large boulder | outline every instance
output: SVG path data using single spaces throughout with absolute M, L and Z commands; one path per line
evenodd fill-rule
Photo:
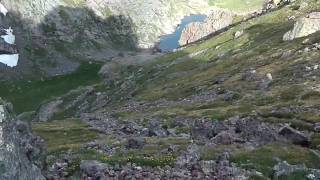
M 300 37 L 304 37 L 314 33 L 320 30 L 320 12 L 312 12 L 306 16 L 298 19 L 294 26 L 294 28 L 283 36 L 283 40 L 287 41 L 288 40 L 292 40 Z
M 12 110 L 9 105 L 5 103 L 0 99 L 0 179 L 11 180 L 21 179 L 22 180 L 43 180 L 45 179 L 41 171 L 45 166 L 45 153 L 44 142 L 39 137 L 32 135 L 30 128 L 27 123 L 20 121 L 16 121 L 12 114 Z
M 106 164 L 98 162 L 99 161 L 87 160 L 83 160 L 80 165 L 81 175 L 83 179 L 106 179 L 105 173 L 108 169 L 108 167 Z
M 129 140 L 128 138 L 127 146 L 125 146 L 129 149 L 140 149 L 144 147 L 146 143 L 146 140 L 143 138 L 130 138 Z
M 293 143 L 293 144 L 305 146 L 308 146 L 310 142 L 310 137 L 307 135 L 288 126 L 284 126 L 279 130 L 279 134 L 281 135 Z
M 191 23 L 183 30 L 179 43 L 181 45 L 186 45 L 190 43 L 194 42 L 207 36 L 224 28 L 225 28 L 233 23 L 233 19 L 234 15 L 231 11 L 217 9 L 213 11 L 209 17 L 203 23 L 199 22 Z

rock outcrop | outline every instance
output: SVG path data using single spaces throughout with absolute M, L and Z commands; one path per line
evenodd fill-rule
M 38 116 L 38 120 L 44 122 L 50 120 L 57 111 L 58 113 L 58 106 L 64 102 L 61 100 L 54 100 L 56 101 L 52 101 L 48 103 L 41 105 L 41 107 L 39 109 Z
M 183 30 L 179 43 L 181 45 L 186 45 L 190 43 L 194 42 L 211 34 L 224 28 L 225 28 L 233 23 L 233 19 L 234 15 L 231 11 L 217 9 L 213 11 L 209 17 L 202 24 L 201 22 L 191 23 Z
M 43 180 L 45 179 L 41 172 L 45 164 L 45 152 L 43 142 L 39 137 L 33 135 L 29 127 L 26 123 L 20 121 L 16 121 L 13 115 L 11 115 L 12 109 L 9 104 L 4 103 L 0 98 L 0 179 L 11 180 L 15 180 L 19 179 L 24 180 Z
M 304 37 L 314 33 L 320 30 L 320 12 L 312 12 L 306 16 L 298 19 L 294 26 L 294 28 L 283 36 L 283 40 L 287 41 L 288 40 L 293 40 L 300 37 Z

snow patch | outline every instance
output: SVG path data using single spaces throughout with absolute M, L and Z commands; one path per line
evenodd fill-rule
M 19 54 L 1 54 L 0 57 L 0 63 L 6 64 L 6 65 L 10 67 L 14 67 L 17 66 L 19 57 Z
M 0 3 L 0 11 L 5 17 L 6 15 L 8 12 L 8 11 L 2 3 Z
M 13 35 L 13 30 L 10 26 L 9 29 L 5 29 L 6 33 L 6 35 L 2 35 L 1 38 L 3 38 L 5 41 L 6 42 L 9 44 L 14 44 L 15 42 L 15 35 Z

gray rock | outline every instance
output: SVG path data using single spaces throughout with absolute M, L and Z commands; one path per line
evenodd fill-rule
M 146 143 L 146 140 L 143 138 L 132 138 L 128 139 L 128 141 L 126 147 L 129 149 L 140 149 L 144 147 Z
M 304 164 L 292 165 L 288 164 L 285 160 L 284 162 L 280 162 L 276 165 L 275 165 L 273 169 L 274 171 L 274 179 L 278 179 L 278 177 L 286 175 L 289 175 L 296 172 L 300 172 L 302 171 L 306 173 L 307 174 L 305 178 L 305 179 L 316 180 L 320 179 L 320 171 L 319 169 L 315 169 L 307 168 Z
M 314 129 L 316 132 L 320 132 L 320 123 L 315 123 L 314 128 Z
M 300 37 L 304 37 L 314 33 L 320 30 L 320 12 L 312 12 L 305 17 L 299 18 L 295 24 L 293 30 L 292 30 L 288 32 L 283 36 L 283 40 L 287 41 L 288 40 L 292 40 Z
M 200 149 L 198 145 L 192 144 L 193 145 L 189 145 L 186 152 L 181 155 L 177 158 L 176 165 L 179 167 L 191 166 L 195 163 L 200 160 Z
M 45 179 L 41 171 L 44 167 L 45 161 L 45 150 L 44 145 L 42 140 L 32 134 L 28 125 L 28 124 L 21 122 L 17 122 L 12 114 L 10 114 L 11 111 L 7 104 L 0 99 L 0 179 L 13 180 L 17 179 L 30 180 L 43 180 Z
M 215 170 L 216 162 L 212 160 L 210 161 L 201 161 L 200 164 L 201 168 L 204 173 L 204 174 L 208 175 L 214 172 Z
M 89 160 L 83 160 L 82 162 L 81 160 L 80 168 L 81 174 L 84 179 L 88 178 L 97 179 L 104 179 L 106 178 L 105 174 L 108 169 L 108 165 L 101 163 L 97 161 Z
M 284 175 L 289 175 L 293 173 L 294 172 L 298 171 L 302 171 L 306 170 L 306 166 L 304 164 L 296 165 L 292 165 L 288 164 L 285 160 L 284 162 L 280 162 L 276 165 L 274 166 L 273 170 L 275 171 L 274 176 L 277 177 Z
M 310 137 L 307 135 L 288 126 L 284 126 L 279 130 L 279 134 L 281 135 L 290 141 L 294 144 L 300 145 L 303 146 L 308 146 L 310 142 Z
M 242 77 L 243 80 L 248 81 L 252 81 L 256 79 L 257 75 L 257 74 L 256 70 L 251 68 L 251 69 L 246 70 L 243 74 Z
M 220 132 L 228 129 L 224 124 L 224 123 L 220 121 L 216 121 L 201 119 L 203 120 L 198 120 L 192 125 L 191 134 L 192 138 L 196 140 L 202 141 L 206 141 L 212 138 L 218 134 Z
M 235 137 L 230 133 L 226 131 L 222 131 L 224 132 L 221 132 L 216 136 L 213 138 L 212 137 L 212 142 L 216 144 L 229 145 L 235 142 Z
M 44 122 L 50 120 L 57 111 L 58 113 L 58 106 L 64 102 L 61 100 L 55 100 L 53 101 L 52 101 L 48 103 L 41 105 L 41 106 L 38 111 L 38 120 Z
M 266 91 L 270 89 L 270 87 L 272 84 L 272 80 L 270 80 L 266 78 L 264 79 L 262 79 L 258 85 L 258 89 Z

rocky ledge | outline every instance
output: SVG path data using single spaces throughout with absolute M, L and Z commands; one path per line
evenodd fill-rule
M 26 180 L 42 180 L 46 178 L 42 175 L 42 171 L 45 166 L 45 152 L 44 143 L 39 137 L 32 135 L 30 128 L 27 123 L 21 121 L 17 121 L 12 114 L 12 108 L 10 104 L 3 102 L 0 98 L 0 179 L 11 180 L 21 179 Z
M 195 23 L 190 23 L 183 31 L 180 39 L 179 42 L 180 45 L 186 45 L 190 43 L 194 42 L 207 36 L 210 34 L 222 29 L 232 24 L 234 15 L 231 11 L 217 9 L 213 11 L 209 17 L 202 23 L 197 22 Z

